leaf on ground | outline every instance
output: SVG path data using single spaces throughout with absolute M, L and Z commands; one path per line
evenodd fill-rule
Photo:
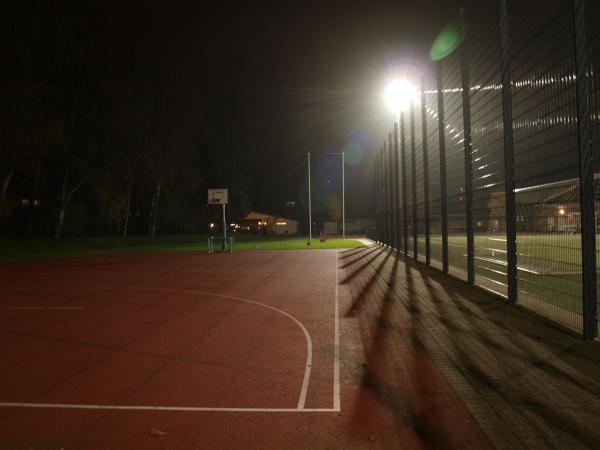
M 168 432 L 164 430 L 162 430 L 155 428 L 151 428 L 148 432 L 150 436 L 159 437 L 164 436 L 168 434 Z

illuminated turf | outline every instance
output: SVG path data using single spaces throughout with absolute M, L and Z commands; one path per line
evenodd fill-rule
M 22 260 L 91 254 L 97 254 L 139 251 L 207 251 L 207 235 L 173 235 L 171 236 L 129 236 L 125 238 L 116 236 L 65 239 L 58 242 L 48 239 L 0 239 L 0 260 Z M 273 250 L 318 249 L 355 248 L 365 246 L 358 240 L 327 239 L 321 243 L 317 237 L 313 239 L 310 246 L 306 245 L 307 238 L 260 237 L 252 235 L 245 235 L 235 234 L 235 251 L 248 250 Z M 215 241 L 215 251 L 219 248 L 220 242 Z
M 582 301 L 581 282 L 581 238 L 579 234 L 518 234 L 517 240 L 518 288 L 520 292 L 554 307 L 564 309 L 560 314 L 567 315 L 571 313 L 580 314 Z M 476 283 L 504 295 L 507 293 L 506 260 L 506 237 L 502 234 L 477 235 L 474 240 L 475 252 L 475 269 Z M 449 272 L 464 279 L 466 275 L 467 265 L 467 241 L 465 236 L 448 236 Z M 442 255 L 442 241 L 440 235 L 433 235 L 430 240 L 432 265 L 441 267 Z M 425 236 L 419 236 L 417 240 L 419 259 L 425 259 Z M 568 322 L 580 319 L 573 317 L 565 317 L 563 321 Z M 409 239 L 409 252 L 412 248 L 413 242 Z M 600 237 L 595 245 L 600 249 Z

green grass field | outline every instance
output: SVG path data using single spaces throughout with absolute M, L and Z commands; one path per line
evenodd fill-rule
M 150 251 L 207 251 L 207 235 L 174 235 L 172 236 L 130 236 L 125 238 L 114 236 L 64 239 L 58 242 L 48 239 L 0 239 L 0 260 L 8 261 L 38 259 L 91 254 Z M 327 239 L 324 243 L 314 239 L 309 247 L 306 243 L 306 238 L 259 237 L 251 235 L 243 235 L 235 234 L 234 238 L 235 242 L 235 251 L 252 250 L 278 250 L 355 248 L 365 246 L 359 241 L 355 240 Z M 213 247 L 218 251 L 220 246 L 217 240 Z
M 351 240 L 333 239 L 322 242 L 312 239 L 311 245 L 307 245 L 307 239 L 303 239 L 296 239 L 274 240 L 265 239 L 261 241 L 243 241 L 235 243 L 235 250 L 284 250 L 307 249 L 327 249 L 350 248 L 364 247 L 364 244 L 356 240 Z
M 555 309 L 554 314 L 562 322 L 570 326 L 575 326 L 580 323 L 582 303 L 581 238 L 579 234 L 518 234 L 517 239 L 518 287 L 522 299 L 531 298 L 545 303 L 547 307 Z M 502 234 L 488 234 L 475 236 L 475 264 L 476 284 L 480 285 L 504 295 L 507 291 L 506 268 L 506 237 Z M 449 272 L 461 278 L 466 278 L 467 264 L 467 244 L 465 236 L 449 236 L 448 241 L 449 263 Z M 432 264 L 441 268 L 442 254 L 442 246 L 441 235 L 430 236 Z M 419 236 L 417 241 L 418 245 L 419 259 L 424 259 L 425 251 L 425 236 Z M 414 243 L 409 239 L 409 251 Z M 600 250 L 600 237 L 596 245 Z

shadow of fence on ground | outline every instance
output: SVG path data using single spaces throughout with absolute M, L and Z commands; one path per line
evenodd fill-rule
M 503 302 L 382 246 L 381 251 L 358 252 L 354 260 L 343 266 L 351 273 L 342 281 L 358 294 L 352 295 L 352 304 L 344 316 L 359 318 L 361 334 L 366 350 L 362 384 L 372 398 L 360 397 L 355 406 L 355 420 L 363 419 L 360 404 L 375 400 L 394 413 L 399 426 L 411 428 L 426 446 L 449 448 L 443 429 L 443 416 L 429 414 L 438 406 L 430 395 L 419 395 L 424 392 L 443 388 L 442 382 L 431 376 L 441 358 L 450 361 L 451 370 L 461 375 L 477 393 L 477 398 L 468 402 L 470 407 L 483 409 L 511 432 L 518 445 L 525 444 L 524 440 L 533 435 L 546 449 L 573 445 L 591 447 L 600 446 L 600 347 L 596 344 L 585 343 L 520 309 Z M 400 352 L 404 357 L 400 360 L 394 352 Z

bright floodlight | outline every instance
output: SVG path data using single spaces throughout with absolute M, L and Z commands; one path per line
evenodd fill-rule
M 394 113 L 398 114 L 404 110 L 408 109 L 415 95 L 415 88 L 407 79 L 398 79 L 391 82 L 386 89 L 385 94 L 385 100 L 389 107 Z

